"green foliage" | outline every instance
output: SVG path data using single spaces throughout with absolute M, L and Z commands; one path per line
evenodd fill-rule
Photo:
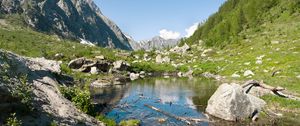
M 116 126 L 117 125 L 115 121 L 112 119 L 108 118 L 103 115 L 99 115 L 95 117 L 97 119 L 102 122 L 107 126 Z
M 139 126 L 140 124 L 140 120 L 124 120 L 120 122 L 119 125 L 122 126 Z
M 76 106 L 78 108 L 85 113 L 89 114 L 90 115 L 95 115 L 95 112 L 94 107 L 91 103 L 91 101 L 90 92 L 86 90 L 83 90 L 77 87 L 61 87 L 61 89 L 60 90 L 64 97 L 68 99 L 73 102 Z
M 50 124 L 50 126 L 58 126 L 58 124 L 54 121 L 53 120 Z
M 22 125 L 22 121 L 17 119 L 16 114 L 17 113 L 12 113 L 10 117 L 8 118 L 6 122 L 6 126 L 21 126 Z
M 15 26 L 19 26 L 23 27 L 26 26 L 24 15 L 16 14 L 8 14 L 10 15 L 5 15 L 3 16 L 7 21 L 8 22 L 13 25 Z
M 222 48 L 231 43 L 239 43 L 239 40 L 245 38 L 240 33 L 248 29 L 251 29 L 257 32 L 260 26 L 265 22 L 271 22 L 285 16 L 285 19 L 292 17 L 294 13 L 299 13 L 300 9 L 299 8 L 299 0 L 228 0 L 221 6 L 218 12 L 209 17 L 207 21 L 202 25 L 196 31 L 193 36 L 180 42 L 182 43 L 190 43 L 188 44 L 196 43 L 200 40 L 204 40 L 206 46 L 213 46 Z
M 175 72 L 176 70 L 176 68 L 169 64 L 158 64 L 151 62 L 142 62 L 138 63 L 135 63 L 131 64 L 132 68 L 133 71 L 136 72 L 142 71 L 149 72 Z
M 1 62 L 0 63 L 0 81 L 6 85 L 10 90 L 10 95 L 13 97 L 17 98 L 19 103 L 20 102 L 23 106 L 24 104 L 24 108 L 19 108 L 17 109 L 22 109 L 23 112 L 29 112 L 33 110 L 33 106 L 32 104 L 33 100 L 32 95 L 32 89 L 31 85 L 27 82 L 27 75 L 24 75 L 15 73 L 15 71 L 17 68 L 7 57 L 5 53 L 1 53 L 0 58 Z
M 32 111 L 33 109 L 33 104 L 32 106 L 33 101 L 32 94 L 32 88 L 29 84 L 28 82 L 27 84 L 27 76 L 23 75 L 24 76 L 19 77 L 19 83 L 21 83 L 17 85 L 15 90 L 12 91 L 12 95 L 16 97 L 21 99 L 21 103 L 25 105 L 28 109 L 26 110 Z
M 300 102 L 295 100 L 285 99 L 281 97 L 270 95 L 266 95 L 261 98 L 270 103 L 274 103 L 278 104 L 283 107 L 291 109 L 298 109 L 300 105 Z

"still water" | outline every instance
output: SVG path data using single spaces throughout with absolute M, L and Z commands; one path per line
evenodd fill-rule
M 177 126 L 187 125 L 186 122 L 176 119 L 160 112 L 158 112 L 145 106 L 145 105 L 149 105 L 159 109 L 165 113 L 178 117 L 187 118 L 199 118 L 204 119 L 207 117 L 201 112 L 204 112 L 208 100 L 213 93 L 217 89 L 218 85 L 216 81 L 202 78 L 195 78 L 191 79 L 185 78 L 170 78 L 166 79 L 162 78 L 149 78 L 135 81 L 125 85 L 119 85 L 111 87 L 94 89 L 92 91 L 94 101 L 98 106 L 101 111 L 106 114 L 107 117 L 114 119 L 118 122 L 122 120 L 132 119 L 136 119 L 141 120 L 141 125 L 153 126 L 158 125 L 167 125 Z M 194 123 L 193 121 L 193 125 L 209 125 L 206 123 Z

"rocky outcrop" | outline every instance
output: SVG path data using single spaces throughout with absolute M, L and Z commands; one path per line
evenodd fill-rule
M 108 61 L 104 60 L 100 60 L 98 56 L 98 59 L 87 59 L 83 57 L 82 57 L 80 58 L 79 58 L 72 60 L 68 63 L 68 67 L 76 71 L 85 72 L 85 73 L 98 74 L 98 72 L 108 72 L 110 68 L 110 63 Z
M 0 0 L 0 13 L 11 14 L 16 13 L 24 15 L 25 21 L 28 25 L 40 31 L 51 33 L 54 33 L 62 37 L 67 38 L 81 40 L 90 42 L 93 44 L 105 47 L 118 48 L 122 49 L 131 50 L 131 47 L 126 36 L 122 32 L 118 27 L 118 26 L 102 14 L 99 8 L 95 4 L 92 0 Z
M 134 50 L 147 50 L 147 51 L 155 49 L 162 50 L 162 49 L 171 48 L 175 46 L 179 43 L 179 39 L 165 39 L 159 36 L 153 37 L 153 38 L 149 40 L 145 40 L 137 42 L 133 40 L 129 35 L 128 38 L 132 41 L 129 41 L 131 46 L 132 46 Z
M 0 64 L 3 65 L 3 60 L 7 60 L 12 67 L 6 72 L 8 73 L 12 72 L 16 75 L 21 74 L 27 75 L 27 79 L 28 83 L 32 86 L 33 100 L 33 104 L 34 112 L 25 117 L 22 121 L 24 125 L 48 125 L 54 121 L 59 125 L 88 125 L 92 126 L 97 125 L 105 125 L 86 114 L 85 114 L 76 109 L 76 107 L 68 100 L 61 95 L 58 90 L 59 84 L 56 77 L 60 72 L 60 62 L 55 61 L 47 60 L 43 58 L 29 58 L 23 57 L 10 53 L 0 51 Z M 1 81 L 0 89 L 5 89 L 9 88 L 10 84 Z
M 171 49 L 170 48 L 170 52 L 179 53 L 185 53 L 191 49 L 190 46 L 185 43 L 182 47 L 177 46 Z
M 124 61 L 120 60 L 119 61 L 115 61 L 113 64 L 113 71 L 128 71 L 130 68 L 130 64 Z
M 216 117 L 226 120 L 230 121 L 243 120 L 249 117 L 251 118 L 255 116 L 259 113 L 266 103 L 263 100 L 251 95 L 245 93 L 243 88 L 240 85 L 236 84 L 222 84 L 217 90 L 211 97 L 208 102 L 207 109 L 206 107 L 206 112 Z

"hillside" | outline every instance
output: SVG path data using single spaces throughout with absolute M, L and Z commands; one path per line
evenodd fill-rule
M 282 24 L 290 22 L 299 17 L 300 8 L 300 1 L 296 0 L 228 0 L 220 7 L 218 12 L 210 16 L 205 23 L 200 26 L 193 36 L 182 42 L 191 43 L 196 43 L 200 40 L 204 40 L 206 46 L 220 47 L 224 47 L 228 44 L 235 43 L 240 43 L 241 40 L 246 40 L 250 37 L 246 35 L 250 32 L 259 34 L 263 32 L 266 24 Z M 278 30 L 278 35 L 282 34 Z
M 58 35 L 65 38 L 79 40 L 84 39 L 102 47 L 118 48 L 122 49 L 131 50 L 131 48 L 126 37 L 118 27 L 118 26 L 102 14 L 100 10 L 92 0 L 43 0 L 45 1 L 27 0 L 20 1 L 18 0 L 0 0 L 0 11 L 2 15 L 13 15 L 18 16 L 23 20 L 24 24 L 29 26 L 39 31 Z

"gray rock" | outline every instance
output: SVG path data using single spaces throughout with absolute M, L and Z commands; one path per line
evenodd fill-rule
M 98 74 L 98 68 L 96 67 L 91 67 L 90 73 L 93 74 Z
M 193 70 L 189 70 L 188 72 L 184 73 L 183 72 L 183 77 L 192 77 L 193 75 Z
M 177 75 L 179 77 L 183 77 L 183 73 L 182 72 L 178 72 Z
M 112 85 L 111 81 L 105 80 L 97 80 L 91 83 L 91 85 L 92 87 L 99 88 L 110 86 Z
M 171 49 L 170 48 L 170 52 L 181 53 L 185 53 L 191 49 L 185 42 L 185 45 L 181 47 L 179 47 L 177 46 Z
M 130 66 L 130 64 L 124 61 L 120 60 L 119 61 L 115 61 L 113 64 L 113 69 L 117 71 L 125 71 L 129 70 Z
M 250 76 L 254 76 L 255 74 L 250 70 L 246 70 L 244 73 L 244 75 L 245 77 Z
M 84 65 L 86 58 L 82 57 L 83 58 L 79 58 L 72 60 L 68 63 L 68 67 L 72 69 L 79 69 Z
M 135 80 L 139 78 L 140 76 L 140 74 L 132 73 L 130 73 L 130 78 L 131 80 Z
M 207 49 L 203 51 L 201 55 L 201 57 L 204 57 L 209 56 L 215 53 L 216 52 L 212 49 Z
M 252 116 L 252 114 L 258 111 L 258 112 L 263 108 L 266 103 L 262 100 L 258 98 L 248 94 L 246 94 L 241 86 L 237 84 L 230 84 L 232 85 L 226 84 L 222 84 L 217 90 L 211 97 L 208 102 L 208 105 L 206 109 L 206 112 L 214 116 L 222 119 L 231 121 L 242 120 Z
M 102 55 L 98 56 L 95 56 L 95 59 L 100 60 L 104 60 L 106 58 Z
M 2 52 L 0 49 L 0 67 L 3 62 L 2 55 L 5 54 L 8 58 L 11 64 L 9 65 L 17 65 L 13 67 L 19 69 L 10 71 L 19 74 L 26 74 L 28 81 L 32 87 L 32 95 L 33 99 L 32 103 L 34 110 L 34 118 L 29 114 L 24 118 L 22 120 L 23 125 L 48 125 L 54 121 L 58 123 L 58 125 L 76 125 L 80 122 L 82 122 L 82 125 L 96 125 L 103 126 L 104 124 L 98 121 L 92 117 L 78 110 L 74 104 L 70 101 L 63 97 L 58 88 L 61 85 L 56 81 L 60 79 L 55 77 L 52 73 L 55 72 L 60 73 L 60 62 L 49 60 L 42 58 L 31 58 L 23 57 L 10 53 Z M 3 89 L 3 86 L 0 86 L 0 91 Z M 4 83 L 0 81 L 0 85 Z
M 161 55 L 159 54 L 158 54 L 155 59 L 156 63 L 163 63 L 163 60 Z
M 239 74 L 235 73 L 230 76 L 233 78 L 240 78 L 241 76 Z
M 61 73 L 61 68 L 60 66 L 62 62 L 60 61 L 48 60 L 44 58 L 28 58 L 28 60 L 26 64 L 27 65 L 28 65 L 31 70 L 42 71 L 40 70 L 50 71 L 54 73 Z
M 64 54 L 62 53 L 57 53 L 57 55 L 56 53 L 54 57 L 57 59 L 60 59 L 64 57 Z
M 99 71 L 104 72 L 108 72 L 111 67 L 111 64 L 108 62 L 104 60 L 99 60 L 101 61 L 97 61 L 96 65 L 95 65 Z

